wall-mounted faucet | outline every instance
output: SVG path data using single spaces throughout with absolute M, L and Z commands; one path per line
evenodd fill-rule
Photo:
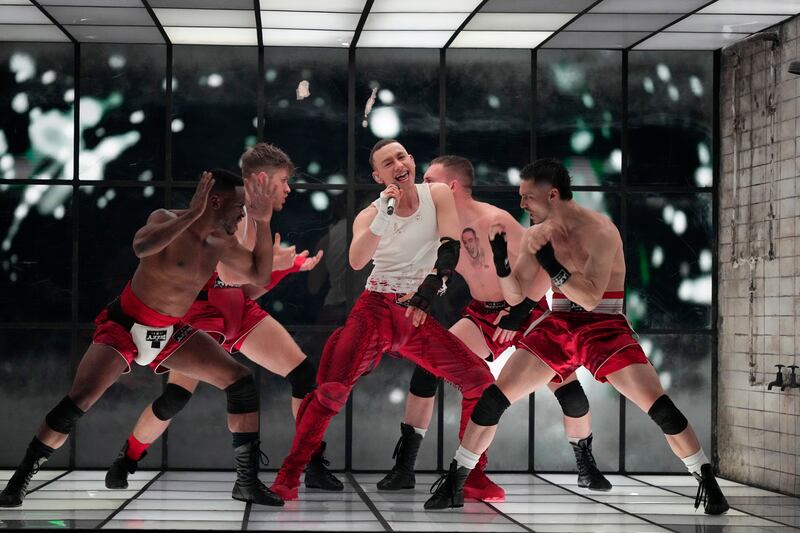
M 798 367 L 798 365 L 790 365 L 787 367 L 792 369 L 789 378 L 788 382 L 780 386 L 782 391 L 787 388 L 791 389 L 792 388 L 800 388 L 800 383 L 797 382 L 796 370 Z
M 768 384 L 768 390 L 771 390 L 775 386 L 780 387 L 783 391 L 784 384 L 782 368 L 786 365 L 777 364 L 774 366 L 778 368 L 776 379 Z

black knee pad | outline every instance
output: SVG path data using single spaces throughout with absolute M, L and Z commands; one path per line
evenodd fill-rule
M 688 421 L 678 408 L 674 404 L 666 394 L 659 397 L 649 409 L 648 414 L 662 430 L 667 435 L 673 435 L 681 433 L 688 425 Z
M 413 372 L 409 388 L 410 393 L 423 398 L 435 397 L 439 382 L 438 378 L 420 366 L 416 366 Z
M 481 397 L 475 406 L 471 415 L 471 420 L 476 424 L 483 426 L 490 426 L 497 425 L 503 413 L 511 404 L 508 399 L 495 383 L 485 389 Z
M 306 358 L 291 371 L 286 377 L 291 385 L 293 398 L 302 399 L 316 387 L 316 367 Z
M 259 401 L 255 380 L 251 372 L 248 375 L 235 382 L 224 389 L 227 396 L 227 412 L 230 414 L 241 414 L 250 413 L 258 411 Z
M 587 414 L 590 408 L 588 400 L 582 387 L 579 381 L 575 380 L 555 390 L 554 394 L 560 405 L 565 416 L 575 418 L 579 418 Z
M 178 385 L 172 383 L 168 383 L 162 395 L 155 400 L 152 404 L 152 409 L 155 416 L 160 420 L 165 421 L 169 420 L 176 415 L 179 411 L 183 409 L 190 399 L 193 393 Z
M 52 429 L 57 432 L 65 434 L 69 434 L 78 420 L 84 413 L 74 402 L 69 396 L 65 396 L 46 416 L 46 423 Z

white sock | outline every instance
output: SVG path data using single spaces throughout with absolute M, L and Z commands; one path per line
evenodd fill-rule
M 454 457 L 459 467 L 465 467 L 471 470 L 475 468 L 480 457 L 480 454 L 476 454 L 461 446 L 460 445 L 456 452 Z
M 702 448 L 700 448 L 696 453 L 687 457 L 682 459 L 688 470 L 690 474 L 700 474 L 702 465 L 709 463 L 709 461 L 706 456 Z
M 420 428 L 413 426 L 412 426 L 415 432 L 416 433 L 420 435 L 424 438 L 427 432 L 427 428 Z
M 568 436 L 567 438 L 570 443 L 574 444 L 578 444 L 578 443 L 581 439 L 582 438 L 576 437 L 570 437 Z

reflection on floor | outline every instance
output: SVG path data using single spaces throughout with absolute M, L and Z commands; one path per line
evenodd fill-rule
M 492 477 L 506 488 L 507 502 L 492 504 L 468 501 L 463 511 L 425 512 L 421 507 L 436 476 L 432 474 L 417 475 L 417 490 L 387 493 L 376 491 L 377 474 L 340 475 L 346 486 L 343 493 L 301 492 L 301 499 L 277 508 L 246 505 L 230 498 L 233 472 L 136 472 L 127 490 L 106 490 L 103 483 L 104 471 L 40 471 L 22 508 L 0 511 L 0 529 L 33 528 L 175 529 L 409 531 L 514 531 L 615 532 L 778 531 L 800 528 L 800 499 L 720 480 L 732 508 L 726 516 L 708 517 L 692 508 L 697 484 L 688 476 L 608 476 L 615 488 L 609 493 L 595 493 L 575 487 L 575 474 L 499 474 Z M 262 479 L 269 484 L 276 474 L 263 473 Z M 0 471 L 2 486 L 12 472 Z

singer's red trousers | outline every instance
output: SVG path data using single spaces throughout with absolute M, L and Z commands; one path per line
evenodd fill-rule
M 461 438 L 472 411 L 485 388 L 495 381 L 485 362 L 473 354 L 462 342 L 429 316 L 421 326 L 415 328 L 410 318 L 404 316 L 407 308 L 396 303 L 397 295 L 365 291 L 356 302 L 344 326 L 335 331 L 325 344 L 317 375 L 317 388 L 303 400 L 296 418 L 296 431 L 290 452 L 284 462 L 276 482 L 291 487 L 299 485 L 299 476 L 320 444 L 330 420 L 344 406 L 351 391 L 357 380 L 376 366 L 384 352 L 407 359 L 451 383 L 461 391 L 464 398 L 459 436 Z

